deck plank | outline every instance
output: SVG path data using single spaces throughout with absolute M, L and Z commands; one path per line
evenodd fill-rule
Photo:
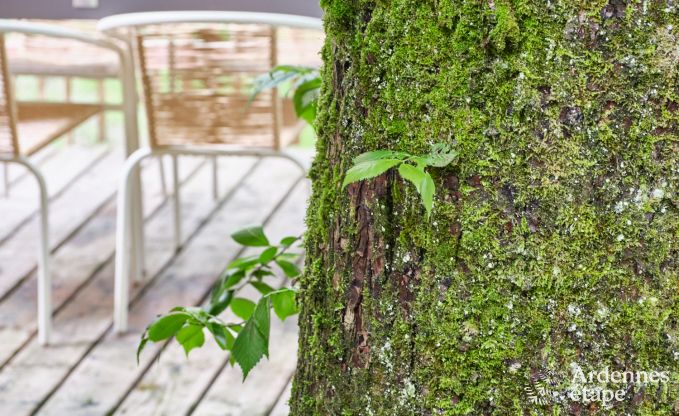
M 292 378 L 288 383 L 272 410 L 269 414 L 269 416 L 286 416 L 290 413 L 289 401 L 291 397 L 292 383 Z
M 77 232 L 75 236 L 58 249 L 53 258 L 53 305 L 56 310 L 100 269 L 102 264 L 112 258 L 115 245 L 115 202 L 111 196 L 105 207 L 101 210 Z M 36 333 L 37 289 L 37 280 L 34 272 L 10 296 L 0 303 L 0 369 L 18 349 Z M 147 218 L 158 209 L 164 201 L 158 181 L 157 174 L 149 170 L 145 170 L 143 175 L 148 193 L 144 206 Z M 185 180 L 193 175 L 196 168 L 202 163 L 197 159 L 183 165 L 180 178 Z M 108 175 L 114 175 L 116 171 L 110 171 Z M 98 166 L 100 170 L 106 166 Z
M 149 414 L 170 416 L 187 414 L 198 404 L 214 379 L 218 377 L 228 358 L 227 354 L 210 341 L 202 350 L 194 352 L 188 360 L 176 342 L 172 342 L 159 358 L 149 369 L 114 414 L 129 415 Z M 305 186 L 297 186 L 288 199 L 274 215 L 264 229 L 272 242 L 278 241 L 283 237 L 290 235 L 300 235 L 304 228 L 303 222 L 305 203 L 308 192 Z M 255 299 L 260 295 L 254 290 L 243 290 L 238 296 Z M 283 281 L 279 278 L 268 283 L 275 287 Z M 272 391 L 273 401 L 280 392 Z M 229 320 L 234 317 L 227 314 L 224 319 Z
M 242 374 L 240 368 L 234 367 L 226 367 L 212 385 L 208 393 L 191 415 L 198 416 L 259 416 L 268 414 L 275 404 L 277 399 L 286 386 L 295 368 L 297 349 L 297 323 L 296 318 L 290 318 L 283 322 L 272 318 L 271 327 L 271 334 L 270 357 L 261 361 L 251 372 L 246 380 L 242 382 Z
M 110 153 L 97 164 L 97 169 L 93 169 L 74 183 L 50 205 L 49 211 L 50 225 L 50 248 L 54 249 L 74 232 L 86 219 L 103 206 L 115 191 L 116 183 L 116 176 L 111 173 L 118 171 L 122 163 L 122 154 L 117 152 Z M 4 242 L 0 251 L 0 299 L 4 296 L 23 280 L 36 268 L 39 237 L 39 217 L 34 217 L 27 223 L 14 232 L 11 238 Z
M 108 146 L 102 145 L 95 146 L 68 146 L 43 162 L 37 162 L 36 165 L 45 178 L 48 194 L 52 200 L 59 195 L 74 181 L 88 170 L 109 152 Z M 35 179 L 30 175 L 23 175 L 15 178 L 10 187 L 9 197 L 0 197 L 0 210 L 3 220 L 0 224 L 0 242 L 5 240 L 9 235 L 26 221 L 37 214 L 39 207 L 39 191 Z M 26 170 L 22 167 L 16 167 L 17 171 Z
M 164 312 L 177 305 L 193 304 L 203 297 L 218 274 L 228 261 L 226 253 L 233 253 L 236 247 L 227 237 L 228 233 L 245 224 L 261 222 L 269 215 L 277 202 L 287 195 L 289 186 L 295 182 L 298 172 L 283 161 L 268 161 L 259 166 L 234 193 L 232 199 L 221 208 L 173 260 L 170 267 L 164 270 L 133 303 L 130 315 L 130 332 L 124 336 L 116 336 L 108 330 L 110 326 L 106 326 L 103 331 L 87 331 L 99 333 L 94 346 L 40 410 L 40 414 L 51 415 L 82 415 L 105 414 L 119 403 L 150 363 L 147 357 L 163 345 L 150 345 L 139 366 L 135 363 L 134 354 L 141 332 L 157 313 Z M 111 294 L 104 297 L 88 296 L 89 302 L 96 302 L 96 312 L 90 308 L 79 312 L 83 320 L 96 322 L 100 328 L 110 314 Z M 167 240 L 166 228 L 164 233 L 157 234 L 159 241 Z M 80 334 L 81 339 L 89 334 Z
M 112 298 L 113 266 L 110 258 L 87 285 L 56 315 L 55 322 L 54 344 L 46 349 L 39 346 L 34 337 L 0 373 L 0 403 L 4 411 L 14 415 L 28 414 L 34 411 L 60 384 L 80 361 L 99 341 L 109 328 L 112 311 Z M 163 205 L 158 215 L 155 215 L 147 225 L 147 268 L 153 275 L 166 266 L 173 256 L 171 239 L 166 238 L 170 222 L 170 206 Z M 210 185 L 208 169 L 201 169 L 200 173 L 191 178 L 184 191 L 187 198 L 183 208 L 186 230 L 190 227 L 197 228 L 211 213 L 211 198 L 202 198 L 209 194 Z M 234 174 L 232 179 L 223 182 L 223 189 L 227 190 L 239 181 L 239 175 Z M 143 289 L 143 284 L 133 288 L 132 297 Z M 84 414 L 98 414 L 86 410 Z M 241 175 L 245 175 L 248 169 L 244 169 Z M 190 238 L 190 233 L 185 233 L 186 238 Z M 50 407 L 45 407 L 42 411 L 46 411 Z M 100 378 L 96 377 L 88 383 Z

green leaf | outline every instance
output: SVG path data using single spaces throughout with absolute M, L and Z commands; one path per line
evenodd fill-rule
M 267 246 L 270 245 L 268 240 L 263 231 L 263 228 L 260 226 L 253 226 L 251 227 L 245 228 L 235 232 L 231 236 L 235 241 L 244 246 L 257 247 Z
M 147 329 L 148 339 L 153 342 L 161 341 L 169 338 L 176 334 L 190 316 L 182 312 L 174 312 L 169 314 L 162 316 L 152 323 Z
M 245 257 L 239 258 L 229 263 L 225 270 L 225 274 L 234 270 L 246 270 L 258 264 L 259 260 L 259 256 L 247 256 Z
M 312 78 L 296 86 L 295 92 L 292 99 L 297 116 L 303 119 L 313 125 L 316 115 L 317 104 L 320 93 L 321 82 L 320 78 Z
M 277 259 L 276 262 L 278 265 L 283 271 L 287 277 L 293 278 L 298 276 L 302 273 L 301 272 L 297 266 L 295 264 L 283 259 Z
M 259 259 L 259 263 L 264 264 L 266 264 L 270 262 L 276 255 L 278 251 L 278 247 L 269 247 L 260 254 Z
M 227 290 L 233 287 L 239 283 L 245 276 L 245 271 L 241 270 L 235 272 L 228 275 L 222 284 L 222 288 L 223 290 Z
M 270 308 L 269 299 L 265 297 L 260 298 L 252 318 L 254 319 L 258 329 L 262 335 L 265 339 L 267 344 L 267 348 L 264 354 L 268 356 L 268 346 L 270 327 Z
M 410 181 L 416 188 L 420 195 L 428 217 L 430 216 L 433 205 L 433 197 L 435 190 L 435 186 L 430 174 L 424 171 L 421 167 L 418 167 L 405 163 L 399 166 L 399 173 L 403 179 Z
M 268 73 L 259 77 L 255 80 L 253 92 L 249 99 L 249 103 L 260 93 L 268 89 L 275 88 L 284 83 L 292 79 L 300 77 L 319 77 L 317 69 L 309 67 L 285 65 L 280 65 L 275 67 Z
M 457 156 L 457 152 L 451 149 L 448 145 L 442 143 L 439 143 L 432 145 L 431 153 L 425 156 L 425 163 L 430 166 L 439 167 L 444 167 L 448 165 L 453 162 Z
M 359 163 L 350 168 L 347 172 L 342 186 L 345 187 L 349 184 L 355 182 L 375 177 L 385 172 L 396 165 L 402 162 L 400 159 L 382 159 L 381 160 L 369 161 Z
M 273 275 L 273 274 L 269 269 L 261 268 L 263 269 L 259 269 L 252 272 L 252 276 L 256 277 L 257 279 L 261 279 L 264 277 Z
M 136 357 L 137 359 L 137 364 L 139 364 L 140 360 L 140 356 L 143 350 L 147 344 L 149 340 L 146 333 L 143 333 L 141 339 L 139 345 L 138 345 Z
M 248 320 L 252 315 L 254 311 L 256 306 L 254 302 L 248 299 L 242 298 L 234 298 L 231 302 L 230 306 L 235 315 L 236 315 L 244 320 Z
M 377 151 L 366 152 L 361 154 L 353 159 L 354 164 L 358 164 L 366 162 L 375 161 L 385 159 L 400 159 L 402 160 L 408 157 L 407 153 L 388 150 L 375 150 Z
M 234 296 L 234 290 L 229 290 L 227 291 L 222 291 L 220 296 L 212 300 L 208 309 L 208 313 L 211 315 L 218 315 L 228 308 Z
M 210 332 L 212 333 L 215 340 L 219 347 L 223 350 L 228 350 L 232 348 L 235 339 L 229 330 L 223 325 L 219 323 L 215 322 L 210 322 L 207 327 Z
M 249 283 L 263 295 L 267 295 L 275 290 L 270 286 L 265 283 L 261 282 L 253 281 Z
M 283 289 L 269 294 L 275 314 L 282 320 L 284 320 L 288 317 L 298 313 L 296 302 L 296 291 L 291 289 Z
M 289 236 L 282 239 L 279 244 L 280 245 L 284 247 L 289 247 L 296 242 L 299 238 L 294 236 Z
M 182 346 L 184 350 L 187 357 L 192 349 L 198 348 L 204 346 L 205 339 L 203 331 L 203 327 L 198 325 L 188 324 L 180 329 L 177 333 L 175 338 Z
M 268 302 L 268 298 L 262 298 L 257 305 L 256 310 L 252 317 L 248 320 L 243 328 L 239 333 L 235 341 L 231 352 L 234 361 L 238 363 L 243 372 L 243 379 L 245 379 L 250 371 L 260 360 L 264 356 L 268 356 L 268 352 L 270 321 L 270 315 Z

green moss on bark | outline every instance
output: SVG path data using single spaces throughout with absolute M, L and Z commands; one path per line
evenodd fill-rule
M 326 28 L 318 152 L 311 174 L 314 184 L 308 213 L 307 262 L 301 297 L 299 364 L 291 404 L 294 415 L 409 415 L 413 414 L 534 415 L 670 415 L 679 413 L 679 322 L 679 7 L 674 1 L 640 1 L 490 0 L 486 1 L 418 0 L 325 0 Z M 418 154 L 435 142 L 452 143 L 460 153 L 459 164 L 433 172 L 438 189 L 432 219 L 427 223 L 416 193 L 393 173 L 341 190 L 341 181 L 355 154 L 384 147 Z M 576 363 L 582 370 L 661 370 L 674 372 L 674 385 L 630 385 L 626 400 L 609 409 L 566 400 L 539 407 L 529 402 L 523 389 L 541 371 L 566 384 Z

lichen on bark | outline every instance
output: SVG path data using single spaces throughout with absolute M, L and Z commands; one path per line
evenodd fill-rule
M 307 217 L 307 263 L 300 296 L 300 350 L 291 403 L 292 415 L 527 415 L 668 415 L 679 414 L 679 96 L 679 7 L 674 0 L 606 1 L 524 0 L 324 0 L 326 33 L 317 156 L 311 171 L 313 190 Z M 433 171 L 437 192 L 432 218 L 427 222 L 416 193 L 393 172 L 341 189 L 342 177 L 356 154 L 378 148 L 423 153 L 435 142 L 451 143 L 460 154 L 457 164 Z M 665 385 L 627 385 L 627 399 L 610 407 L 565 400 L 538 406 L 529 402 L 523 387 L 542 371 L 568 381 L 573 364 L 585 370 L 663 370 L 673 372 L 673 382 Z

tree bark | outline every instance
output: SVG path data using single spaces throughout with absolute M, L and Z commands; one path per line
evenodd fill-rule
M 679 118 L 679 4 L 674 0 L 623 1 L 511 0 L 325 0 L 324 85 L 320 104 L 317 157 L 312 168 L 313 191 L 308 210 L 307 261 L 300 297 L 300 350 L 291 403 L 292 415 L 567 415 L 679 415 Z M 390 149 L 424 154 L 435 141 L 452 145 L 460 156 L 450 167 L 431 169 L 437 188 L 431 219 L 427 219 L 415 189 L 393 172 L 341 189 L 341 183 L 353 157 L 368 150 Z M 625 392 L 624 399 L 605 406 L 600 402 L 585 403 L 568 397 L 575 369 L 598 372 L 607 368 L 611 371 L 667 371 L 673 383 L 593 383 Z M 536 403 L 529 390 L 547 382 L 547 393 Z

